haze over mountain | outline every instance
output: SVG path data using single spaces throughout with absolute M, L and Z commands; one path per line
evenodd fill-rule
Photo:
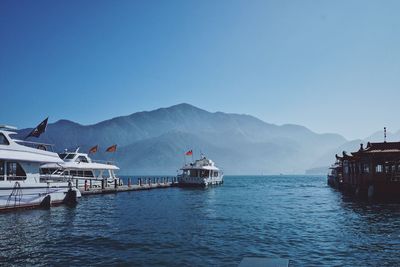
M 384 142 L 384 133 L 383 129 L 374 133 L 363 139 L 357 139 L 349 141 L 333 149 L 327 151 L 319 158 L 314 162 L 309 170 L 306 171 L 309 173 L 317 173 L 319 174 L 326 173 L 327 168 L 335 161 L 334 154 L 342 155 L 342 152 L 345 151 L 349 153 L 356 151 L 360 148 L 360 144 L 363 143 L 365 147 L 368 142 Z M 400 139 L 400 129 L 399 131 L 393 132 L 387 131 L 386 137 L 386 141 L 391 142 L 398 142 Z
M 181 104 L 155 110 L 134 113 L 130 115 L 118 117 L 91 125 L 83 125 L 67 120 L 61 120 L 48 125 L 46 132 L 40 137 L 39 141 L 54 144 L 58 152 L 66 148 L 70 150 L 79 146 L 85 153 L 91 147 L 98 144 L 101 151 L 94 155 L 94 159 L 115 159 L 121 169 L 121 174 L 175 174 L 185 161 L 190 161 L 191 157 L 185 157 L 184 152 L 193 148 L 195 158 L 199 157 L 200 151 L 212 159 L 228 174 L 247 174 L 302 173 L 313 165 L 328 152 L 336 149 L 348 141 L 338 134 L 317 134 L 302 126 L 289 124 L 279 126 L 264 122 L 252 116 L 219 112 L 212 113 L 187 104 Z M 113 144 L 118 144 L 117 153 L 104 153 L 105 148 Z M 25 136 L 30 129 L 20 130 L 20 136 Z

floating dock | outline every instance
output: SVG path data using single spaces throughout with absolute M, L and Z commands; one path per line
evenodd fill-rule
M 105 186 L 104 182 L 101 187 L 96 187 L 90 186 L 90 179 L 88 179 L 88 182 L 85 182 L 85 186 L 78 188 L 82 195 L 108 194 L 114 193 L 134 191 L 158 189 L 174 187 L 178 185 L 176 178 L 171 178 L 173 179 L 167 177 L 163 178 L 138 178 L 137 184 L 131 184 L 131 179 L 128 179 L 128 185 L 122 185 L 121 180 L 115 180 L 114 184 L 110 186 L 110 185 Z

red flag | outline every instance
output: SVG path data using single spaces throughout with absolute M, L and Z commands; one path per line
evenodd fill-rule
M 193 155 L 193 151 L 191 150 L 187 151 L 185 154 L 186 156 L 190 156 Z
M 115 144 L 111 146 L 106 149 L 106 152 L 115 152 L 117 148 L 117 145 Z
M 98 145 L 95 146 L 91 148 L 90 149 L 88 154 L 93 154 L 97 152 L 98 150 Z

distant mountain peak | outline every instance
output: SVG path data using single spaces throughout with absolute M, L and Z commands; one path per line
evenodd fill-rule
M 61 119 L 57 121 L 53 124 L 79 124 L 70 120 L 65 119 Z
M 189 110 L 196 111 L 209 112 L 205 110 L 190 104 L 186 103 L 181 103 L 169 107 L 163 108 L 160 109 L 173 110 Z

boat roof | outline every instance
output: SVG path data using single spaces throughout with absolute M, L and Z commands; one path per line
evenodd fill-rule
M 18 142 L 9 136 L 17 133 L 6 130 L 4 130 L 4 125 L 3 128 L 0 128 L 0 134 L 5 137 L 9 144 L 0 144 L 0 159 L 4 160 L 23 161 L 31 162 L 48 163 L 61 163 L 62 161 L 56 153 L 48 151 L 30 147 L 17 143 Z
M 212 160 L 208 159 L 204 156 L 192 163 L 187 164 L 180 169 L 183 170 L 195 169 L 202 170 L 212 170 L 219 171 L 219 168 L 216 167 L 214 162 Z
M 62 163 L 52 164 L 45 164 L 40 167 L 42 168 L 57 168 L 77 170 L 119 170 L 119 167 L 110 162 L 96 162 L 91 159 L 88 154 L 77 152 L 80 150 L 78 149 L 74 152 L 70 152 L 66 151 L 59 154 L 62 158 Z
M 56 164 L 52 163 L 44 164 L 40 167 L 43 168 L 59 168 L 71 170 L 119 170 L 119 167 L 116 166 L 112 164 L 101 163 L 97 163 L 91 162 L 93 163 L 77 162 L 61 162 L 63 163 L 58 163 Z

